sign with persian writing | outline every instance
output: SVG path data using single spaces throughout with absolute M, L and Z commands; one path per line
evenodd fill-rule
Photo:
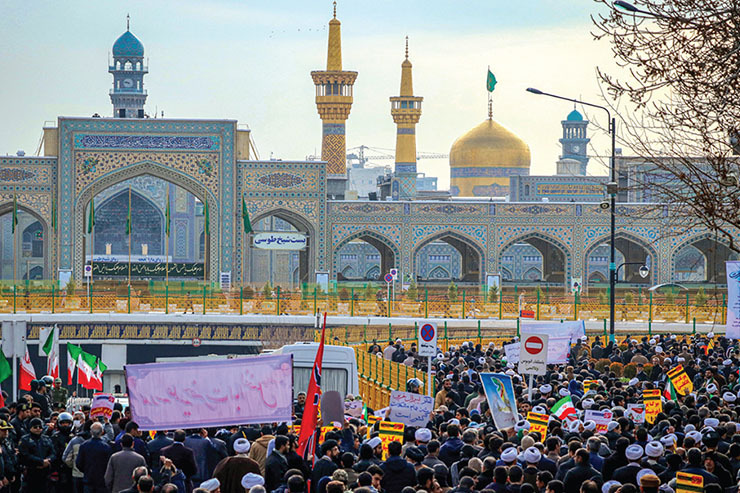
M 265 232 L 261 233 L 256 233 L 253 238 L 253 245 L 255 248 L 272 250 L 301 250 L 306 248 L 307 244 L 307 238 L 304 234 L 289 232 Z
M 115 400 L 112 394 L 108 393 L 95 393 L 92 400 L 90 413 L 90 417 L 94 419 L 102 416 L 107 418 L 111 417 L 113 411 Z
M 434 397 L 418 394 L 393 390 L 391 394 L 390 401 L 390 413 L 389 420 L 395 422 L 399 422 L 412 427 L 425 427 L 433 410 L 434 402 Z
M 152 430 L 226 426 L 232 424 L 241 424 L 292 421 L 292 355 L 270 355 L 220 360 L 196 361 L 126 365 L 125 370 L 132 416 L 142 430 Z

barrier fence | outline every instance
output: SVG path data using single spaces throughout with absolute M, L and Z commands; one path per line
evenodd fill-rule
M 526 293 L 515 288 L 489 294 L 483 289 L 466 289 L 441 291 L 413 290 L 387 299 L 386 290 L 376 286 L 346 289 L 325 293 L 315 287 L 295 291 L 267 288 L 259 292 L 249 287 L 224 290 L 197 283 L 148 283 L 128 285 L 98 282 L 83 286 L 59 289 L 56 283 L 30 283 L 0 284 L 0 313 L 200 313 L 306 315 L 326 312 L 330 315 L 430 318 L 504 319 L 529 318 L 539 320 L 601 320 L 609 317 L 608 293 L 604 291 L 588 296 L 564 294 L 555 295 L 541 289 Z M 618 320 L 640 321 L 697 322 L 725 323 L 726 309 L 726 292 L 717 292 L 707 295 L 701 289 L 695 292 L 657 294 L 646 291 L 621 290 L 617 293 L 616 316 Z

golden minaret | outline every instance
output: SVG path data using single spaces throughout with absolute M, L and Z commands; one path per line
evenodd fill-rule
M 395 176 L 400 186 L 398 192 L 398 199 L 413 199 L 416 194 L 416 179 L 417 173 L 415 127 L 420 120 L 422 97 L 415 97 L 413 93 L 412 70 L 412 65 L 408 57 L 408 36 L 406 40 L 405 58 L 401 65 L 402 69 L 401 75 L 400 96 L 390 97 L 391 107 L 391 113 L 394 122 L 397 126 L 397 132 L 395 162 Z M 394 199 L 396 194 L 392 192 Z
M 345 123 L 349 115 L 353 101 L 353 86 L 358 74 L 354 71 L 342 71 L 341 42 L 341 25 L 336 16 L 336 2 L 334 2 L 334 17 L 329 23 L 327 66 L 326 71 L 312 71 L 311 75 L 316 89 L 316 103 L 319 115 L 322 120 L 322 148 L 321 159 L 327 162 L 327 173 L 330 177 L 340 175 L 346 177 L 346 152 Z

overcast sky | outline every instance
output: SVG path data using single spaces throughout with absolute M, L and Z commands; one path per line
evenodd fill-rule
M 1 75 L 0 154 L 36 151 L 44 122 L 64 116 L 112 115 L 108 91 L 113 85 L 107 62 L 113 41 L 126 30 L 126 13 L 131 14 L 131 31 L 143 42 L 149 63 L 147 112 L 164 111 L 166 117 L 234 119 L 250 127 L 261 158 L 302 159 L 320 151 L 321 126 L 315 106 L 310 70 L 325 69 L 327 32 L 332 6 L 330 1 L 174 0 L 125 1 L 37 0 L 30 2 L 0 0 Z M 338 17 L 342 23 L 343 68 L 360 72 L 354 89 L 355 101 L 347 126 L 348 148 L 361 145 L 392 149 L 396 142 L 388 98 L 398 94 L 405 36 L 409 35 L 415 94 L 424 97 L 423 112 L 417 131 L 417 151 L 448 153 L 454 140 L 487 117 L 485 83 L 488 64 L 499 81 L 494 94 L 494 118 L 526 141 L 532 150 L 532 174 L 552 174 L 560 152 L 561 121 L 573 107 L 566 103 L 524 92 L 530 86 L 569 96 L 602 102 L 595 67 L 612 68 L 609 45 L 593 41 L 591 17 L 604 9 L 590 0 L 404 0 L 339 0 Z M 418 170 L 440 177 L 440 189 L 449 187 L 449 167 L 446 159 L 420 160 Z M 592 155 L 606 155 L 610 140 L 592 125 Z M 592 159 L 589 174 L 605 173 Z

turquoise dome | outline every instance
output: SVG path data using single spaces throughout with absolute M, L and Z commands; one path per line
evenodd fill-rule
M 574 110 L 569 113 L 567 117 L 567 121 L 583 121 L 583 117 L 580 112 L 574 109 Z
M 112 51 L 114 57 L 144 57 L 144 48 L 142 43 L 129 31 L 127 31 L 119 37 L 114 43 Z

